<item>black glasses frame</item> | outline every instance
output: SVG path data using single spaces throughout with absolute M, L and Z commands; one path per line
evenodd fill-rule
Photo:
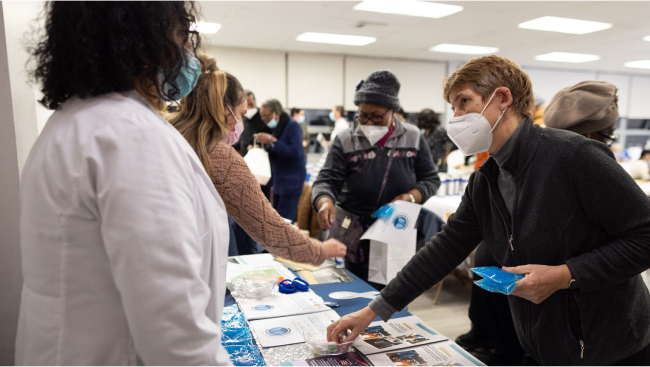
M 372 121 L 374 125 L 375 124 L 377 124 L 382 123 L 385 117 L 391 110 L 389 109 L 382 115 L 374 115 L 370 117 L 363 115 L 362 115 L 357 111 L 355 118 L 357 122 L 364 123 L 364 124 L 368 122 L 368 121 Z

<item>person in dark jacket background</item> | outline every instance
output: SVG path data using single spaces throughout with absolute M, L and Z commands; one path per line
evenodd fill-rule
M 359 107 L 355 127 L 344 131 L 335 138 L 325 164 L 319 174 L 312 187 L 312 205 L 318 213 L 318 220 L 321 228 L 330 229 L 330 237 L 335 238 L 348 246 L 345 265 L 352 272 L 364 280 L 368 280 L 369 240 L 359 241 L 358 236 L 351 234 L 357 229 L 362 232 L 374 221 L 370 215 L 378 208 L 390 202 L 401 200 L 417 203 L 423 203 L 436 192 L 440 182 L 426 142 L 416 126 L 400 122 L 393 114 L 400 108 L 398 96 L 400 85 L 395 75 L 388 71 L 376 71 L 357 86 L 354 103 Z M 390 155 L 394 155 L 383 191 L 381 190 Z M 353 217 L 358 218 L 346 226 L 345 220 Z M 331 227 L 336 217 L 336 226 Z M 382 286 L 373 284 L 377 289 Z
M 262 120 L 272 132 L 255 134 L 254 138 L 259 140 L 268 152 L 273 174 L 273 206 L 283 218 L 295 221 L 299 201 L 306 175 L 306 159 L 303 148 L 303 141 L 302 130 L 299 124 L 283 111 L 281 103 L 277 100 L 273 99 L 264 103 L 259 112 Z
M 431 151 L 433 161 L 437 166 L 439 172 L 447 172 L 447 163 L 446 159 L 451 151 L 454 144 L 449 138 L 445 129 L 440 126 L 440 122 L 437 114 L 431 109 L 423 109 L 418 115 L 416 121 L 419 128 L 423 130 L 423 134 Z
M 245 155 L 252 148 L 254 141 L 253 135 L 262 132 L 270 133 L 271 131 L 261 119 L 260 112 L 257 107 L 256 100 L 254 93 L 246 89 L 246 92 L 247 111 L 243 119 L 244 131 L 241 133 L 239 141 L 232 146 L 241 153 L 240 154 Z
M 328 327 L 328 340 L 345 330 L 352 330 L 345 342 L 355 339 L 378 315 L 385 321 L 439 281 L 460 263 L 482 240 L 503 270 L 524 275 L 508 298 L 516 331 L 525 353 L 524 365 L 648 365 L 650 361 L 650 293 L 639 274 L 650 267 L 650 201 L 639 187 L 617 162 L 607 146 L 576 133 L 533 125 L 530 111 L 533 101 L 532 87 L 529 77 L 510 60 L 494 55 L 471 60 L 444 81 L 444 96 L 456 112 L 448 127 L 450 137 L 466 155 L 488 150 L 491 156 L 471 177 L 459 208 L 443 228 L 397 275 L 365 309 L 345 316 Z M 588 104 L 577 103 L 564 112 L 571 113 L 571 109 L 589 109 Z

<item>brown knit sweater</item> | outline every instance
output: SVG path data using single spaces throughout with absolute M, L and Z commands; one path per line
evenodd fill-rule
M 273 255 L 289 259 L 293 261 L 318 265 L 324 262 L 327 257 L 327 252 L 325 246 L 322 242 L 309 239 L 283 220 L 264 195 L 257 181 L 241 156 L 229 145 L 219 142 L 210 154 L 212 173 L 212 180 L 218 192 L 226 205 L 227 213 L 258 243 L 266 249 Z

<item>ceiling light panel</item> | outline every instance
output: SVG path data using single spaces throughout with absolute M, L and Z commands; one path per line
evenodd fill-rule
M 432 47 L 428 50 L 438 52 L 451 53 L 460 54 L 479 55 L 492 54 L 498 52 L 499 49 L 494 47 L 474 46 L 470 45 L 448 44 L 441 44 Z
M 612 27 L 612 24 L 591 21 L 557 17 L 550 16 L 546 16 L 522 23 L 518 25 L 519 28 L 546 31 L 574 34 L 585 34 L 607 29 Z
M 625 67 L 635 68 L 639 68 L 650 69 L 650 60 L 638 60 L 640 61 L 635 61 L 623 63 Z
M 357 36 L 351 35 L 331 34 L 325 33 L 305 32 L 297 37 L 296 40 L 304 42 L 309 42 L 346 45 L 359 46 L 363 46 L 367 45 L 376 41 L 376 37 Z
M 535 59 L 541 61 L 567 62 L 570 63 L 580 63 L 599 60 L 601 56 L 595 55 L 574 53 L 556 52 L 550 53 L 536 56 Z
M 647 36 L 643 38 L 643 40 L 648 41 L 650 41 L 650 36 Z
M 464 10 L 462 6 L 443 4 L 413 0 L 366 0 L 354 6 L 354 10 L 366 11 L 379 13 L 403 15 L 438 19 Z
M 215 34 L 220 30 L 221 26 L 219 23 L 207 22 L 196 22 L 198 23 L 193 23 L 190 27 L 191 32 L 192 31 L 198 31 L 199 33 L 206 34 Z

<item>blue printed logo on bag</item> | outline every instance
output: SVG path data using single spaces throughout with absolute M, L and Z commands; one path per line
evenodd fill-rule
M 402 230 L 408 227 L 409 223 L 409 221 L 407 217 L 405 216 L 399 215 L 401 216 L 397 216 L 393 221 L 393 224 L 396 229 L 401 230 Z

